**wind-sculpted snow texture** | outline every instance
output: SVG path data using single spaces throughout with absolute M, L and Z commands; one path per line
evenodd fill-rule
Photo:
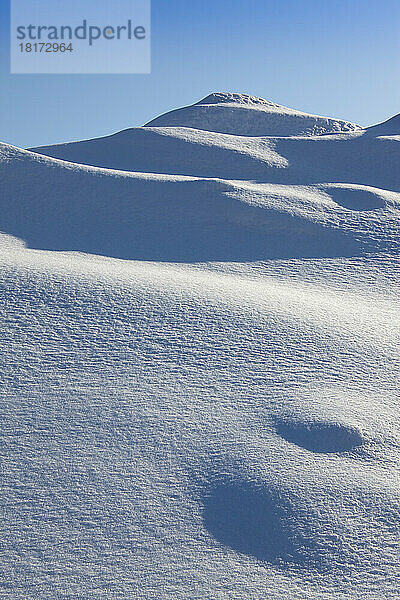
M 400 192 L 400 131 L 398 117 L 367 129 L 339 120 L 312 116 L 243 94 L 213 94 L 198 104 L 159 117 L 146 126 L 99 139 L 26 150 L 0 144 L 0 218 L 1 404 L 3 469 L 1 543 L 1 599 L 220 600 L 396 600 L 400 584 L 399 395 L 400 306 L 398 283 Z

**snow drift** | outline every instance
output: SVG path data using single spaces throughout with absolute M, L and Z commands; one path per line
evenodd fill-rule
M 316 135 L 331 132 L 337 132 L 358 130 L 358 126 L 349 122 L 312 115 L 288 108 L 267 100 L 244 94 L 213 93 L 192 106 L 176 110 L 156 118 L 146 125 L 152 127 L 181 126 L 237 135 L 258 136 Z
M 399 471 L 400 457 L 398 397 L 400 315 L 398 280 L 400 183 L 398 169 L 400 139 L 390 123 L 363 130 L 345 122 L 306 115 L 251 96 L 215 93 L 198 104 L 160 117 L 148 126 L 97 139 L 28 150 L 0 144 L 0 282 L 3 480 L 2 561 L 4 567 L 3 598 L 94 598 L 283 600 L 396 599 L 399 582 Z
M 130 173 L 91 168 L 43 158 L 36 154 L 4 145 L 0 149 L 3 177 L 2 225 L 5 231 L 17 238 L 22 239 L 32 248 L 51 250 L 72 250 L 128 259 L 186 262 L 217 261 L 248 261 L 284 258 L 362 256 L 374 251 L 383 251 L 397 247 L 399 241 L 394 226 L 399 205 L 397 194 L 368 186 L 337 184 L 320 184 L 314 187 L 294 185 L 260 184 L 220 179 Z

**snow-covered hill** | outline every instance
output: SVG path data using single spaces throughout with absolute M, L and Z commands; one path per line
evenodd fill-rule
M 277 136 L 300 135 L 314 135 L 335 132 L 343 132 L 357 130 L 358 126 L 346 121 L 312 115 L 288 108 L 267 100 L 244 94 L 220 93 L 213 93 L 192 106 L 187 107 L 170 112 L 151 121 L 147 126 L 156 127 L 168 127 L 181 126 L 229 134 L 251 136 Z
M 400 209 L 399 148 L 396 119 L 364 130 L 338 120 L 310 116 L 247 95 L 213 94 L 198 104 L 157 118 L 148 126 L 93 140 L 27 150 L 0 144 L 0 278 L 3 486 L 1 547 L 4 579 L 0 596 L 8 600 L 71 598 L 214 600 L 397 599 L 400 580 L 399 503 L 400 427 L 398 400 L 400 311 L 398 275 Z
M 384 122 L 367 128 L 367 131 L 372 134 L 378 136 L 400 136 L 400 114 L 398 114 Z
M 152 173 L 214 178 L 253 180 L 263 182 L 304 185 L 328 182 L 335 183 L 363 184 L 390 190 L 400 190 L 400 175 L 397 166 L 399 158 L 399 145 L 394 133 L 398 116 L 381 125 L 365 129 L 343 121 L 312 116 L 254 97 L 235 94 L 213 94 L 194 106 L 174 111 L 156 119 L 144 127 L 130 129 L 102 138 L 35 148 L 30 149 L 35 152 L 58 159 L 110 169 Z

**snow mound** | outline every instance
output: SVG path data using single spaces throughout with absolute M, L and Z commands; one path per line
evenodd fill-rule
M 398 200 L 395 194 L 358 186 L 333 185 L 310 188 L 305 186 L 249 183 L 245 181 L 110 171 L 46 158 L 37 154 L 3 145 L 0 149 L 0 162 L 3 174 L 3 196 L 0 204 L 3 231 L 26 242 L 29 247 L 38 249 L 79 251 L 127 259 L 187 262 L 218 261 L 240 261 L 299 257 L 360 256 L 372 251 L 393 250 L 398 243 Z M 378 210 L 348 210 L 366 197 L 372 200 Z M 30 216 L 21 220 L 21 211 Z M 350 203 L 349 195 L 357 198 Z M 372 209 L 369 199 L 366 208 Z
M 32 148 L 35 153 L 66 161 L 109 169 L 148 173 L 262 182 L 288 185 L 317 185 L 323 183 L 361 185 L 393 191 L 400 191 L 400 171 L 395 167 L 400 158 L 400 137 L 395 135 L 382 135 L 382 129 L 373 135 L 370 129 L 342 126 L 338 120 L 326 127 L 327 119 L 304 114 L 262 99 L 241 94 L 213 94 L 194 105 L 160 117 L 144 127 L 128 129 L 112 135 L 96 139 Z M 323 132 L 313 127 L 305 135 L 310 119 L 314 122 L 325 123 Z M 392 121 L 396 123 L 398 118 L 394 117 L 384 131 L 393 133 Z M 194 119 L 182 120 L 179 115 L 195 115 Z M 218 126 L 226 119 L 231 125 L 226 128 Z M 249 122 L 256 126 L 257 131 L 246 129 Z M 349 203 L 356 210 L 355 193 Z M 371 211 L 382 206 L 371 201 Z M 263 122 L 267 127 L 258 127 Z
M 400 136 L 400 113 L 394 116 L 383 122 L 373 126 L 367 128 L 366 131 L 370 134 L 378 136 Z
M 335 132 L 345 132 L 358 130 L 359 126 L 346 121 L 312 115 L 291 109 L 263 99 L 243 94 L 213 93 L 194 105 L 182 108 L 165 114 L 149 122 L 146 126 L 155 127 L 186 127 L 223 133 L 248 136 L 276 136 L 317 135 Z
M 125 130 L 114 135 L 96 139 L 44 147 L 32 148 L 34 152 L 60 159 L 82 164 L 128 171 L 188 175 L 204 177 L 222 177 L 230 179 L 242 178 L 251 179 L 262 179 L 264 174 L 269 167 L 281 168 L 287 166 L 287 161 L 274 150 L 274 145 L 267 140 L 208 132 L 178 127 L 170 128 L 148 127 Z
M 365 185 L 395 191 L 400 190 L 400 171 L 394 167 L 400 159 L 400 144 L 398 138 L 371 136 L 363 131 L 336 135 L 279 138 L 267 137 L 236 136 L 181 127 L 156 127 L 131 129 L 104 138 L 31 149 L 37 153 L 81 164 L 128 171 L 206 177 L 297 185 L 313 185 L 321 183 L 341 183 Z
M 216 92 L 209 95 L 196 103 L 194 105 L 213 104 L 213 105 L 226 103 L 231 104 L 242 104 L 256 107 L 261 106 L 279 109 L 284 108 L 278 104 L 268 100 L 258 97 L 240 93 L 230 93 Z

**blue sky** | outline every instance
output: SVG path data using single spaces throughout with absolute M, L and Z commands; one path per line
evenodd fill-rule
M 0 140 L 23 147 L 105 135 L 128 127 L 140 125 L 161 113 L 196 101 L 213 91 L 238 91 L 260 96 L 300 110 L 344 118 L 365 125 L 376 123 L 400 112 L 400 3 L 396 0 L 371 1 L 367 0 L 152 0 L 152 73 L 148 75 L 9 75 L 9 1 L 0 0 Z

